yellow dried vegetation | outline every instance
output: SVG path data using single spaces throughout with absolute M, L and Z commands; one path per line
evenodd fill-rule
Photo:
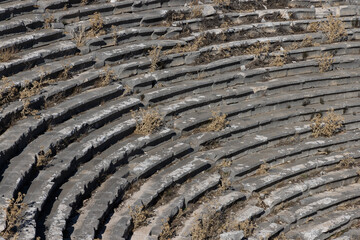
M 133 208 L 129 206 L 130 214 L 134 226 L 133 230 L 134 230 L 141 226 L 145 223 L 147 218 L 148 218 L 150 214 L 148 210 L 144 209 L 144 207 L 142 206 L 137 206 Z
M 162 47 L 160 46 L 153 46 L 152 50 L 150 50 L 148 51 L 150 59 L 151 59 L 150 72 L 154 72 L 159 67 L 158 64 L 160 60 L 161 51 Z
M 227 115 L 226 114 L 222 114 L 218 111 L 212 111 L 212 118 L 210 118 L 210 122 L 211 121 L 207 126 L 202 129 L 204 131 L 219 131 L 225 128 L 230 122 L 226 120 Z
M 6 48 L 0 49 L 0 62 L 6 62 L 10 60 L 15 58 L 16 57 L 16 53 L 19 51 L 14 48 L 15 47 L 9 47 L 11 48 Z
M 100 13 L 96 12 L 90 17 L 91 30 L 89 32 L 89 36 L 93 36 L 92 37 L 101 35 L 105 34 L 104 27 L 104 22 Z
M 341 159 L 339 163 L 338 162 L 338 167 L 341 168 L 348 168 L 352 167 L 356 165 L 356 162 L 354 158 L 350 156 L 346 156 L 345 158 Z
M 165 55 L 188 52 L 197 51 L 200 47 L 204 46 L 204 43 L 205 39 L 204 35 L 199 35 L 201 36 L 196 37 L 193 42 L 190 42 L 185 45 L 178 44 L 173 48 L 164 52 Z
M 269 65 L 272 66 L 282 66 L 286 63 L 287 53 L 282 53 L 284 54 L 278 54 L 270 60 L 270 61 Z
M 328 15 L 327 17 L 327 21 L 319 23 L 320 22 L 314 22 L 310 24 L 309 23 L 308 30 L 313 32 L 322 31 L 325 35 L 327 39 L 327 43 L 339 42 L 344 40 L 347 36 L 347 33 L 344 22 L 338 17 L 334 17 L 333 15 Z
M 136 116 L 135 112 L 132 112 L 132 117 L 136 119 L 137 121 L 136 128 L 134 132 L 136 134 L 147 135 L 152 133 L 158 129 L 163 125 L 163 119 L 158 110 L 149 108 L 148 110 L 141 109 L 137 112 L 141 115 L 140 116 Z
M 319 70 L 321 72 L 326 72 L 331 70 L 334 59 L 333 60 L 333 55 L 327 52 L 323 54 L 322 54 L 320 58 L 318 58 Z
M 1 233 L 0 231 L 0 236 L 8 240 L 13 240 L 18 239 L 18 233 L 17 229 L 18 229 L 21 223 L 21 216 L 22 212 L 26 209 L 27 205 L 23 203 L 24 196 L 26 195 L 19 192 L 17 198 L 13 198 L 9 200 L 9 204 L 7 208 L 5 209 L 6 213 L 6 227 Z
M 41 168 L 47 165 L 50 160 L 52 152 L 52 150 L 50 149 L 46 152 L 43 150 L 40 151 L 36 156 L 36 166 L 39 168 Z
M 96 87 L 103 87 L 109 85 L 115 78 L 115 72 L 112 70 L 111 70 L 109 66 L 105 66 L 104 68 L 104 72 L 101 75 L 99 81 L 96 82 Z
M 169 223 L 169 217 L 165 222 L 165 220 L 163 221 L 162 230 L 161 234 L 159 236 L 159 240 L 167 240 L 172 238 L 170 237 L 172 237 L 174 233 L 174 229 L 171 229 L 171 227 Z
M 320 116 L 322 115 L 318 114 L 311 120 L 312 122 L 311 126 L 312 130 L 312 136 L 316 138 L 321 136 L 330 137 L 332 136 L 343 129 L 344 118 L 341 116 L 335 113 L 333 109 L 330 109 L 326 114 L 325 116 Z
M 256 43 L 249 47 L 245 50 L 245 53 L 251 55 L 255 55 L 257 57 L 261 55 L 262 54 L 268 54 L 268 53 L 270 49 L 270 42 L 256 42 Z

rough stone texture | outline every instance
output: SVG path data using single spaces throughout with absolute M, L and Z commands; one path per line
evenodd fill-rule
M 267 1 L 241 0 L 237 2 L 174 0 L 77 1 L 71 0 L 28 0 L 20 1 L 0 0 L 0 209 L 0 232 L 7 228 L 5 208 L 9 206 L 9 200 L 20 192 L 26 194 L 23 200 L 26 207 L 20 214 L 19 239 L 29 240 L 44 235 L 46 239 L 156 239 L 177 229 L 171 238 L 182 240 L 192 239 L 192 227 L 206 220 L 205 214 L 221 213 L 221 224 L 233 227 L 208 238 L 243 239 L 247 233 L 231 225 L 248 223 L 255 227 L 246 239 L 266 239 L 284 236 L 289 239 L 328 239 L 336 234 L 338 239 L 359 238 L 358 226 L 360 137 L 359 103 L 360 57 L 360 1 L 334 0 L 324 2 L 320 0 Z M 342 131 L 328 137 L 312 138 L 311 133 L 311 119 L 319 113 L 324 114 L 331 108 L 344 117 Z M 309 29 L 316 24 L 328 24 L 327 14 L 337 15 L 343 24 L 345 36 L 332 42 L 328 41 L 328 32 Z M 148 135 L 133 134 L 136 127 L 149 109 L 159 113 L 162 122 Z M 152 213 L 140 227 L 134 229 L 135 218 L 130 209 L 143 208 Z M 215 113 L 226 115 L 226 121 L 217 132 L 210 129 Z M 327 72 L 320 72 L 319 65 L 325 53 L 333 54 Z M 271 47 L 259 54 L 249 50 L 255 45 L 261 51 L 260 43 Z M 15 51 L 9 60 L 2 60 L 8 49 Z M 156 119 L 150 116 L 146 123 Z

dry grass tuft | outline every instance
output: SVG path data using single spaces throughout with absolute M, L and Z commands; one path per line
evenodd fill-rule
M 42 150 L 37 154 L 36 159 L 36 166 L 39 168 L 41 168 L 47 165 L 51 157 L 52 151 L 50 148 L 47 152 L 45 152 Z
M 88 4 L 88 0 L 81 0 L 81 1 L 80 5 L 83 6 L 87 5 Z
M 159 127 L 163 125 L 163 119 L 159 112 L 158 111 L 154 109 L 150 109 L 144 110 L 145 109 L 141 109 L 139 110 L 141 117 L 141 121 L 138 121 L 136 125 L 136 129 L 135 129 L 134 133 L 139 134 L 146 135 L 150 134 L 158 129 L 159 129 Z M 138 120 L 138 116 L 137 118 L 133 112 L 132 117 Z
M 85 27 L 82 25 L 77 31 L 73 30 L 70 32 L 72 33 L 70 33 L 73 39 L 74 40 L 75 40 L 77 47 L 81 47 L 84 46 L 87 35 L 85 31 Z
M 6 62 L 10 60 L 15 58 L 16 57 L 15 55 L 18 51 L 13 47 L 8 48 L 0 49 L 0 62 Z
M 149 56 L 151 59 L 151 61 L 150 72 L 154 72 L 159 66 L 158 65 L 160 58 L 161 51 L 162 47 L 160 46 L 153 46 L 152 50 L 149 50 Z
M 262 164 L 261 164 L 259 168 L 256 170 L 255 174 L 258 175 L 262 175 L 267 173 L 270 168 L 270 166 L 266 163 Z
M 337 17 L 335 17 L 332 15 L 328 15 L 327 17 L 327 21 L 319 23 L 320 22 L 314 22 L 309 24 L 308 29 L 309 31 L 313 32 L 322 31 L 325 35 L 327 39 L 327 43 L 339 42 L 344 40 L 347 36 L 347 32 L 345 28 L 345 24 Z
M 274 240 L 287 240 L 287 239 L 284 233 L 282 231 L 282 233 L 273 239 Z
M 213 2 L 217 5 L 222 5 L 229 6 L 231 4 L 231 0 L 213 0 Z
M 198 18 L 202 17 L 202 7 L 197 5 L 198 6 L 193 6 L 191 9 L 191 17 L 194 18 Z
M 21 112 L 21 117 L 25 118 L 30 115 L 33 116 L 35 116 L 38 112 L 38 110 L 35 110 L 30 107 L 31 103 L 30 100 L 26 100 L 24 101 L 23 102 L 23 108 Z
M 221 213 L 219 212 L 214 212 L 214 210 L 211 211 L 203 215 L 198 221 L 196 225 L 194 225 L 191 231 L 191 239 L 194 240 L 215 239 L 217 238 L 219 234 L 227 230 L 227 225 L 223 223 L 225 222 Z
M 44 28 L 48 29 L 51 28 L 51 23 L 53 23 L 55 21 L 53 16 L 51 15 L 47 17 L 44 19 Z
M 174 229 L 171 229 L 169 222 L 169 219 L 165 220 L 162 227 L 162 231 L 160 235 L 159 236 L 159 240 L 167 240 L 172 238 L 170 237 L 172 237 L 174 233 Z
M 10 199 L 8 207 L 5 209 L 6 213 L 6 226 L 5 230 L 0 233 L 0 236 L 6 239 L 17 239 L 17 234 L 18 236 L 17 230 L 19 227 L 21 223 L 21 214 L 27 206 L 23 202 L 23 201 L 25 194 L 23 194 L 19 192 L 17 197 L 15 200 L 14 198 Z
M 337 17 L 335 17 L 331 15 L 329 15 L 326 22 L 321 23 L 319 26 L 319 30 L 321 30 L 326 36 L 328 40 L 326 41 L 329 43 L 337 42 L 342 41 L 347 37 L 347 32 L 345 28 L 345 24 Z
M 104 71 L 104 72 L 101 76 L 99 81 L 96 83 L 96 87 L 103 87 L 108 85 L 114 80 L 115 76 L 115 72 L 112 70 L 110 70 L 109 66 L 105 66 Z
M 321 72 L 326 72 L 331 70 L 332 69 L 332 65 L 334 60 L 333 59 L 333 55 L 327 52 L 323 54 L 322 55 L 318 60 L 319 68 L 320 73 Z
M 3 76 L 1 80 L 3 84 L 0 89 L 0 105 L 4 104 L 8 102 L 12 101 L 17 98 L 18 94 L 19 94 L 19 90 L 12 81 L 8 78 Z
M 356 164 L 356 162 L 354 158 L 350 156 L 347 156 L 341 160 L 340 161 L 338 164 L 338 167 L 341 168 L 347 168 L 354 167 Z
M 250 220 L 246 220 L 242 222 L 238 225 L 239 230 L 242 230 L 244 234 L 245 237 L 249 237 L 253 232 L 255 228 L 255 224 L 251 221 Z
M 272 66 L 282 66 L 286 63 L 286 59 L 287 55 L 286 53 L 282 54 L 279 54 L 275 56 L 275 57 L 271 59 L 269 65 Z
M 58 79 L 61 80 L 67 80 L 70 76 L 71 78 L 71 74 L 70 71 L 72 70 L 73 66 L 69 65 L 65 66 L 63 66 L 63 70 L 59 75 Z
M 105 31 L 103 30 L 104 26 L 104 23 L 102 17 L 100 13 L 96 12 L 90 18 L 91 29 L 89 33 L 89 36 L 97 36 L 105 34 Z
M 150 216 L 150 214 L 148 210 L 145 210 L 143 206 L 136 206 L 135 208 L 131 208 L 129 205 L 130 213 L 130 215 L 132 219 L 134 226 L 133 230 L 134 230 L 143 225 L 148 217 Z
M 312 122 L 311 126 L 312 130 L 312 136 L 316 138 L 321 136 L 330 137 L 332 136 L 343 129 L 344 118 L 336 113 L 335 114 L 333 109 L 332 109 L 327 112 L 326 116 L 323 116 L 323 117 L 319 114 L 318 114 L 311 120 Z
M 173 54 L 178 53 L 182 53 L 196 51 L 201 47 L 205 45 L 205 39 L 204 35 L 199 35 L 201 36 L 196 37 L 194 41 L 186 44 L 185 46 L 178 44 L 173 48 L 164 52 L 165 55 Z
M 219 131 L 225 128 L 230 122 L 226 120 L 227 115 L 225 114 L 220 114 L 219 112 L 213 111 L 212 112 L 212 118 L 210 118 L 211 122 L 202 130 L 205 131 Z
M 268 42 L 264 43 L 258 42 L 253 45 L 249 47 L 245 50 L 245 53 L 251 55 L 255 55 L 257 57 L 261 55 L 262 54 L 268 54 L 268 53 L 270 49 L 270 43 Z

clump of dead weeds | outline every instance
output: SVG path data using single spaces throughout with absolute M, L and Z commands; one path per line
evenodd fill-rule
M 211 121 L 207 126 L 202 129 L 204 131 L 219 131 L 225 128 L 230 122 L 227 120 L 226 119 L 227 115 L 225 114 L 221 114 L 220 112 L 216 111 L 212 111 L 212 118 L 210 118 L 210 122 Z
M 326 72 L 331 70 L 334 59 L 333 60 L 333 55 L 327 52 L 323 54 L 322 54 L 320 58 L 318 59 L 319 69 L 320 72 Z
M 0 236 L 6 239 L 17 239 L 18 235 L 18 231 L 17 231 L 21 223 L 22 218 L 21 220 L 22 213 L 25 209 L 27 206 L 23 202 L 24 196 L 26 195 L 19 192 L 17 198 L 13 198 L 9 200 L 9 204 L 8 207 L 4 210 L 6 210 L 6 227 L 0 234 Z
M 356 164 L 356 162 L 354 158 L 350 156 L 347 156 L 340 160 L 339 164 L 338 162 L 338 167 L 342 169 L 343 168 L 347 168 L 354 167 Z
M 101 75 L 100 79 L 96 83 L 96 87 L 103 87 L 108 85 L 114 80 L 115 76 L 115 72 L 108 67 L 110 66 L 105 66 L 104 71 Z
M 149 50 L 149 56 L 151 60 L 150 71 L 150 72 L 154 72 L 159 66 L 158 64 L 160 60 L 160 56 L 162 47 L 160 46 L 153 46 L 152 50 Z
M 314 22 L 310 24 L 309 23 L 308 30 L 314 32 L 318 31 L 322 31 L 325 35 L 327 39 L 326 43 L 331 43 L 338 42 L 346 40 L 347 36 L 347 33 L 344 22 L 340 21 L 342 20 L 337 17 L 332 16 L 334 15 L 328 15 L 327 17 L 327 21 L 319 23 L 320 22 Z
M 15 58 L 16 55 L 15 55 L 18 51 L 13 47 L 9 47 L 11 48 L 6 48 L 0 49 L 0 62 L 6 62 L 10 60 Z
M 169 223 L 169 217 L 168 219 L 163 221 L 162 230 L 161 234 L 159 236 L 159 240 L 167 240 L 172 238 L 170 237 L 172 237 L 174 233 L 174 229 L 171 229 L 171 227 Z
M 36 165 L 38 168 L 42 168 L 46 166 L 50 160 L 52 154 L 52 150 L 50 149 L 46 152 L 43 150 L 42 150 L 37 154 L 36 159 Z
M 330 109 L 325 116 L 320 116 L 322 115 L 318 114 L 311 120 L 312 122 L 311 126 L 312 130 L 312 136 L 316 138 L 321 136 L 330 137 L 339 132 L 343 130 L 344 118 L 341 116 L 335 113 L 333 109 Z
M 193 227 L 191 231 L 191 236 L 192 240 L 193 240 L 216 239 L 221 233 L 226 231 L 227 230 L 227 226 L 224 220 L 224 214 L 219 213 L 221 212 L 216 212 L 212 210 L 208 213 L 203 215 L 197 222 Z
M 91 29 L 89 33 L 89 36 L 97 36 L 105 34 L 104 26 L 104 22 L 100 13 L 96 12 L 90 17 L 90 19 Z
M 157 109 L 146 109 L 148 110 L 141 109 L 137 112 L 141 115 L 137 117 L 135 113 L 133 111 L 132 115 L 137 121 L 135 132 L 137 134 L 147 135 L 150 134 L 160 128 L 163 124 L 163 118 L 158 111 Z
M 143 225 L 146 221 L 146 220 L 150 215 L 149 211 L 147 210 L 142 206 L 137 206 L 133 208 L 129 206 L 130 214 L 134 226 L 133 230 L 134 230 Z

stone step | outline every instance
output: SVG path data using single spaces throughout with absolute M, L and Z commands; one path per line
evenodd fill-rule
M 274 167 L 268 170 L 266 174 L 258 176 L 255 176 L 242 180 L 241 184 L 243 185 L 244 189 L 251 192 L 255 191 L 259 191 L 263 189 L 271 186 L 286 179 L 291 178 L 312 170 L 318 168 L 332 164 L 338 164 L 342 159 L 346 158 L 346 154 L 335 153 L 328 156 L 307 158 L 299 160 L 289 163 Z M 360 152 L 353 151 L 348 153 L 355 157 L 360 157 Z
M 235 191 L 231 191 L 217 197 L 213 201 L 206 203 L 200 205 L 183 224 L 177 233 L 175 240 L 185 239 L 191 237 L 191 233 L 192 229 L 197 223 L 201 219 L 207 214 L 211 213 L 212 211 L 216 212 L 223 211 L 228 208 L 233 204 L 239 201 L 244 201 L 247 197 L 243 193 Z
M 121 85 L 110 86 L 104 87 L 95 91 L 93 90 L 88 91 L 70 98 L 68 100 L 61 103 L 53 108 L 47 109 L 40 113 L 40 118 L 31 117 L 17 122 L 15 126 L 10 128 L 1 135 L 0 138 L 4 140 L 0 146 L 1 165 L 4 165 L 11 158 L 15 156 L 25 148 L 30 139 L 42 133 L 52 124 L 58 124 L 69 119 L 73 116 L 82 112 L 89 110 L 89 108 L 97 106 L 103 101 L 109 100 L 118 97 L 122 94 L 123 90 Z M 122 111 L 127 106 L 126 101 L 113 106 L 109 103 L 105 106 L 99 106 L 91 110 L 88 114 L 87 119 L 92 119 L 90 123 L 95 124 L 101 117 L 105 117 L 113 116 L 110 110 L 118 110 Z M 86 121 L 78 126 L 83 126 L 76 131 L 70 129 L 86 119 L 81 120 L 81 117 L 77 117 L 77 122 L 73 118 L 67 123 L 77 123 L 74 125 L 68 124 L 67 132 L 71 131 L 80 132 L 85 127 L 89 126 Z M 130 98 L 129 101 L 131 108 L 139 105 L 140 101 L 134 98 Z M 100 118 L 89 115 L 94 113 L 95 110 Z M 65 133 L 66 129 L 61 130 Z
M 0 48 L 5 49 L 9 49 L 14 48 L 15 50 L 31 48 L 41 44 L 49 43 L 49 42 L 57 40 L 63 37 L 63 31 L 59 29 L 41 29 L 39 30 L 23 33 L 17 35 L 11 36 L 7 36 L 3 38 L 1 38 Z M 10 23 L 8 27 L 8 23 L 3 23 L 5 24 L 3 25 L 7 27 L 7 30 L 11 25 Z M 35 15 L 34 18 L 33 16 L 34 20 L 38 20 L 39 16 Z M 21 24 L 25 24 L 22 22 L 18 23 Z M 29 20 L 27 20 L 25 18 L 24 22 Z
M 334 240 L 349 240 L 356 239 L 360 237 L 360 230 L 358 229 L 351 229 L 347 231 L 346 231 L 339 237 L 334 238 Z
M 169 187 L 174 184 L 181 183 L 203 171 L 211 166 L 211 162 L 201 158 L 201 154 L 196 155 L 179 161 L 165 169 L 161 171 L 156 175 L 150 178 L 146 183 L 142 185 L 139 191 L 133 195 L 126 205 L 131 207 L 142 206 L 146 207 L 153 203 L 158 196 Z M 108 224 L 103 235 L 102 234 L 103 239 L 113 239 L 120 236 L 125 237 L 129 234 L 131 218 L 129 215 L 129 211 L 126 207 L 125 208 L 115 211 Z
M 158 39 L 162 37 L 168 38 L 177 36 L 182 28 L 178 27 L 133 27 L 133 28 L 121 30 L 121 29 L 111 33 L 103 35 L 98 36 L 98 37 L 86 40 L 85 41 L 84 45 L 88 47 L 90 51 L 94 51 L 102 47 L 114 45 L 120 45 L 132 42 L 151 40 Z
M 286 233 L 286 237 L 293 238 L 298 238 L 306 240 L 311 240 L 320 239 L 318 240 L 326 239 L 334 234 L 345 225 L 354 220 L 360 218 L 360 209 L 348 209 L 343 211 L 336 211 L 329 213 L 325 216 L 316 218 L 308 223 L 298 227 Z
M 47 78 L 52 79 L 57 79 L 61 73 L 63 73 L 67 67 L 67 69 L 69 74 L 83 69 L 92 66 L 95 62 L 95 56 L 91 53 L 83 56 L 76 56 L 70 57 L 56 61 L 49 62 L 37 67 L 33 67 L 32 69 L 20 72 L 16 74 L 11 76 L 10 80 L 15 87 L 25 87 L 30 85 L 35 81 L 39 81 L 40 78 L 47 79 Z M 5 85 L 1 82 L 0 86 L 2 87 Z M 5 86 L 5 90 L 8 90 L 9 88 Z
M 69 178 L 68 182 L 64 183 L 61 188 L 63 189 L 67 189 L 67 191 L 61 193 L 55 202 L 45 224 L 45 225 L 50 226 L 54 218 L 59 220 L 57 227 L 63 230 L 70 216 L 81 203 L 83 201 L 87 199 L 87 195 L 97 187 L 99 181 L 103 178 L 112 174 L 113 170 L 117 175 L 122 174 L 122 177 L 127 177 L 129 173 L 129 168 L 126 164 L 130 156 L 135 154 L 148 146 L 166 141 L 173 136 L 174 132 L 169 129 L 164 129 L 158 133 L 152 134 L 145 138 L 141 136 L 136 136 L 127 138 L 123 141 L 116 143 L 89 161 L 79 167 L 75 175 Z M 30 231 L 28 228 L 25 228 L 20 235 Z M 122 167 L 118 165 L 120 165 L 125 165 Z
M 348 98 L 355 97 L 358 86 L 355 84 L 348 85 L 325 87 L 319 89 L 309 90 L 307 88 L 305 95 L 301 89 L 299 93 L 284 93 L 277 95 L 271 95 L 260 98 L 244 100 L 237 103 L 233 103 L 227 106 L 221 106 L 221 113 L 227 115 L 229 119 L 238 117 L 240 115 L 246 115 L 273 110 L 281 109 L 289 106 L 293 108 L 304 104 L 304 100 L 309 99 L 311 102 L 321 98 L 325 101 L 334 100 L 341 98 Z M 228 91 L 226 95 L 220 91 L 214 91 L 209 94 L 201 94 L 186 98 L 170 105 L 164 106 L 158 110 L 165 116 L 173 115 L 181 113 L 181 117 L 174 121 L 174 128 L 184 131 L 188 131 L 209 122 L 212 117 L 212 113 L 205 106 L 205 110 L 198 109 L 195 116 L 193 111 L 188 113 L 187 111 L 213 103 L 232 98 L 242 97 L 242 93 L 247 92 L 241 88 L 232 91 Z M 216 109 L 215 105 L 212 109 Z M 192 117 L 187 116 L 192 114 Z M 246 105 L 244 103 L 245 100 Z
M 115 173 L 100 186 L 93 194 L 91 198 L 80 211 L 82 211 L 77 221 L 78 224 L 74 224 L 74 231 L 72 234 L 72 239 L 90 240 L 94 239 L 95 235 L 95 231 L 99 228 L 104 216 L 106 216 L 112 207 L 116 205 L 121 199 L 124 194 L 125 190 L 129 184 L 126 179 L 119 176 Z M 57 227 L 56 217 L 48 228 L 47 239 L 54 239 L 54 240 L 63 238 L 63 229 Z
M 26 227 L 25 232 L 31 236 L 31 240 L 34 236 L 36 224 L 35 220 L 44 207 L 49 198 L 51 198 L 54 193 L 76 170 L 80 164 L 91 160 L 95 154 L 102 151 L 118 141 L 131 134 L 135 127 L 135 120 L 131 119 L 124 121 L 124 119 L 120 119 L 92 132 L 84 138 L 77 142 L 72 143 L 65 149 L 61 151 L 52 159 L 51 164 L 45 171 L 39 171 L 39 173 L 32 182 L 30 186 L 24 202 L 32 206 L 24 212 L 24 215 L 28 221 L 25 225 Z M 71 208 L 65 209 L 71 211 Z M 39 196 L 43 196 L 40 199 Z
M 61 130 L 50 133 L 43 138 L 39 138 L 34 141 L 19 155 L 11 160 L 9 165 L 3 175 L 2 183 L 8 188 L 2 188 L 1 197 L 1 204 L 6 205 L 6 201 L 11 198 L 14 193 L 21 187 L 25 179 L 31 177 L 31 174 L 33 174 L 38 152 L 42 150 L 46 152 L 50 149 L 55 146 L 54 144 L 61 142 L 61 138 L 74 136 L 81 128 L 88 127 L 98 128 L 110 121 L 119 117 L 139 103 L 130 98 L 127 101 L 121 102 L 116 105 L 111 105 L 107 108 L 102 107 L 102 109 L 95 108 L 88 112 L 83 117 L 73 118 L 68 121 L 74 125 L 69 124 L 67 127 L 63 125 Z M 89 137 L 84 138 L 90 141 L 83 146 L 85 150 L 85 145 L 88 150 L 83 152 L 78 153 L 75 147 L 79 147 L 79 142 L 72 143 L 70 149 L 66 148 L 66 152 L 62 151 L 58 154 L 65 154 L 65 159 L 71 158 L 79 161 L 83 158 L 89 157 L 89 153 L 93 153 L 95 147 L 100 150 L 104 148 L 103 143 L 106 141 L 110 142 L 121 135 L 122 131 L 134 130 L 135 126 L 135 120 L 130 119 L 129 125 L 124 125 L 122 121 L 119 123 L 123 127 L 113 129 L 119 131 L 120 131 L 119 135 L 112 133 L 107 136 L 105 131 L 103 137 L 93 140 L 87 138 Z M 59 158 L 54 158 L 53 161 L 60 161 Z M 66 155 L 69 150 L 73 154 Z M 51 136 L 52 141 L 49 141 L 48 136 Z M 104 130 L 99 129 L 98 132 L 102 132 Z M 88 136 L 94 136 L 94 132 Z M 44 145 L 44 149 L 40 148 Z M 109 126 L 114 125 L 114 123 L 109 125 Z M 109 131 L 114 131 L 111 128 Z
M 253 236 L 258 237 L 262 237 L 266 239 L 273 236 L 283 230 L 289 228 L 291 224 L 306 222 L 304 221 L 306 217 L 313 216 L 320 212 L 325 215 L 325 216 L 329 214 L 329 212 L 325 210 L 339 204 L 353 199 L 356 199 L 360 196 L 357 190 L 359 183 L 355 183 L 350 185 L 344 186 L 327 191 L 315 194 L 311 196 L 298 200 L 296 206 L 291 206 L 278 212 L 276 216 L 270 218 L 258 225 Z M 275 223 L 280 222 L 282 223 Z
M 33 11 L 35 8 L 34 1 L 30 0 L 26 0 L 22 1 L 14 1 L 2 3 L 0 1 L 0 21 L 5 19 L 10 18 L 16 15 L 20 15 L 20 14 Z
M 10 19 L 10 20 L 0 22 L 0 31 L 1 39 L 6 36 L 10 35 L 11 34 L 16 34 L 29 31 L 27 29 L 32 30 L 43 26 L 44 18 L 39 14 L 30 14 L 28 15 L 15 17 Z
M 296 148 L 293 146 L 288 146 L 275 148 L 271 149 L 271 148 L 251 154 L 251 157 L 244 156 L 238 157 L 233 157 L 233 165 L 231 171 L 232 175 L 237 176 L 242 176 L 257 169 L 262 164 L 268 163 L 266 164 L 282 163 L 288 158 L 292 156 L 298 158 L 300 154 L 307 156 L 312 151 L 319 149 L 323 149 L 342 144 L 354 144 L 358 140 L 356 136 L 358 135 L 356 131 L 349 131 L 349 134 L 345 133 L 337 136 L 334 136 L 332 140 L 329 140 L 325 138 L 313 141 L 309 139 L 296 144 Z M 341 156 L 338 158 L 332 158 L 328 159 L 329 164 L 334 164 L 340 161 Z M 221 157 L 226 157 L 227 152 L 227 148 L 216 151 L 221 153 L 226 152 Z M 255 158 L 258 161 L 254 161 Z M 333 162 L 329 161 L 333 159 Z M 321 165 L 321 162 L 318 163 Z
M 56 58 L 74 55 L 77 51 L 76 45 L 70 41 L 61 41 L 61 42 L 44 47 L 33 51 L 29 51 L 28 53 L 22 53 L 20 58 L 11 60 L 5 63 L 0 63 L 0 74 L 6 76 L 10 76 L 24 70 L 29 67 L 43 63 L 48 59 L 56 59 Z
M 180 209 L 186 208 L 190 203 L 195 201 L 206 192 L 211 190 L 217 186 L 220 182 L 220 174 L 213 174 L 209 175 L 202 173 L 195 177 L 188 183 L 184 183 L 176 194 L 178 194 L 168 202 L 154 210 L 155 217 L 153 219 L 150 224 L 145 227 L 135 231 L 132 236 L 132 239 L 134 239 L 146 236 L 159 237 L 162 232 L 164 223 L 167 223 L 176 216 Z
M 354 169 L 345 169 L 336 171 L 332 171 L 320 176 L 304 180 L 303 183 L 289 184 L 283 187 L 278 188 L 271 192 L 263 201 L 270 209 L 277 205 L 288 200 L 292 199 L 297 196 L 304 195 L 306 191 L 309 191 L 320 187 L 326 185 L 353 178 L 358 176 L 357 170 L 360 170 L 356 168 Z
M 184 156 L 193 151 L 189 144 L 182 142 L 170 142 L 163 145 L 158 148 L 153 149 L 148 152 L 145 152 L 141 157 L 134 159 L 129 163 L 130 173 L 134 180 L 142 178 L 146 178 L 150 176 L 156 172 L 172 162 L 176 159 Z
M 28 98 L 32 106 L 39 106 L 48 108 L 47 103 L 54 103 L 55 99 L 57 105 L 79 89 L 86 90 L 89 86 L 93 86 L 96 80 L 100 79 L 104 75 L 103 71 L 99 70 L 91 70 L 79 74 L 68 80 L 56 82 L 55 84 L 51 84 L 42 88 L 41 92 L 38 94 Z M 0 115 L 0 121 L 1 125 L 0 130 L 2 132 L 15 123 L 24 108 L 24 104 L 20 101 L 14 101 L 5 105 Z M 57 100 L 58 97 L 61 96 L 61 99 Z
M 126 45 L 122 45 L 121 47 L 116 46 L 102 49 L 95 52 L 95 55 L 97 59 L 97 65 L 102 66 L 107 63 L 111 63 L 119 61 L 125 59 L 129 56 L 141 56 L 148 53 L 148 50 L 150 50 L 155 46 L 160 46 L 165 49 L 170 47 L 174 47 L 180 41 L 176 40 L 150 40 L 144 43 L 139 43 Z

